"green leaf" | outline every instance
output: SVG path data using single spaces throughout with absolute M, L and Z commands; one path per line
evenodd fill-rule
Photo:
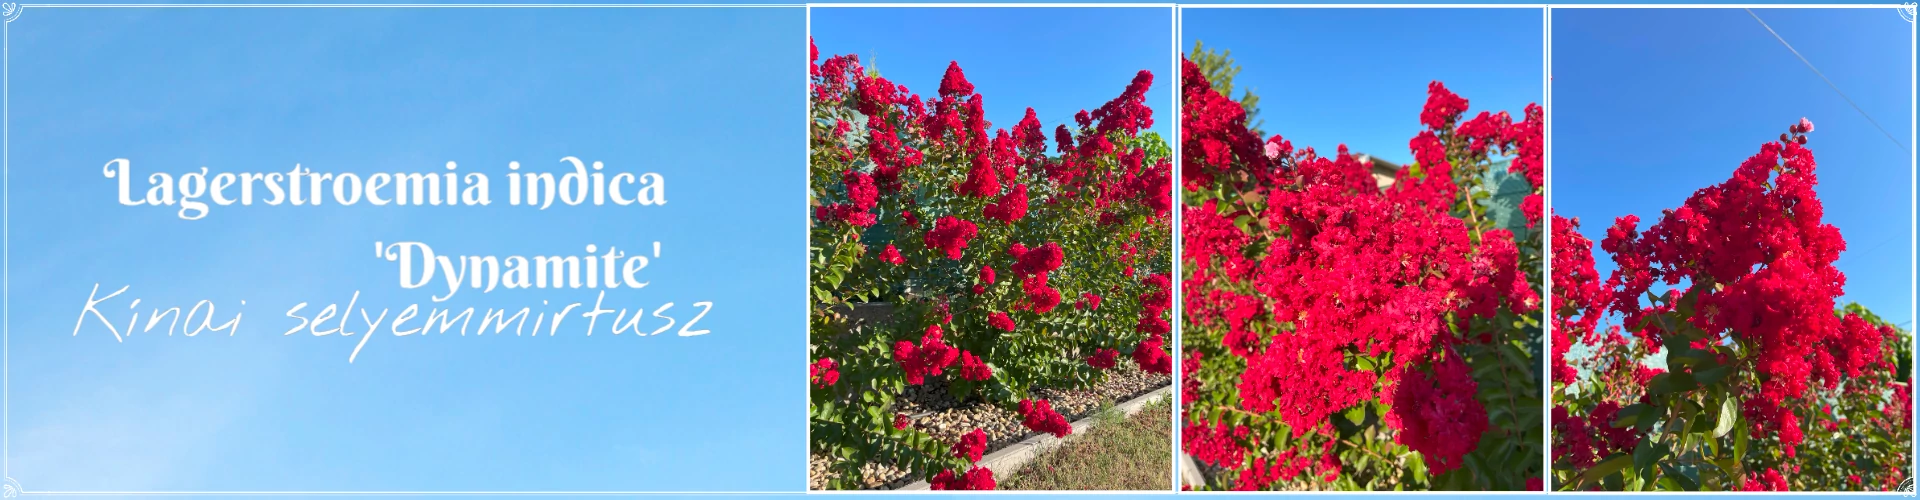
M 1733 366 L 1722 365 L 1702 370 L 1696 371 L 1694 377 L 1697 382 L 1704 385 L 1710 385 L 1718 383 L 1732 373 L 1734 368 Z
M 1722 437 L 1734 427 L 1735 420 L 1739 413 L 1734 397 L 1729 395 L 1723 399 L 1715 427 L 1713 429 L 1712 436 L 1716 438 Z
M 1660 463 L 1659 467 L 1664 473 L 1667 479 L 1671 479 L 1676 482 L 1679 488 L 1688 491 L 1698 491 L 1702 488 L 1697 466 L 1691 465 L 1677 465 L 1666 463 Z
M 1580 476 L 1576 489 L 1584 490 L 1587 484 L 1600 482 L 1604 478 L 1633 464 L 1633 457 L 1626 455 L 1616 455 L 1612 458 L 1604 461 L 1590 468 Z
M 1642 414 L 1646 413 L 1650 408 L 1648 405 L 1641 403 L 1635 403 L 1619 410 L 1616 414 L 1616 419 L 1610 424 L 1615 428 L 1626 428 L 1634 426 L 1638 421 Z
M 1668 450 L 1666 444 L 1656 444 L 1644 439 L 1638 443 L 1632 455 L 1633 466 L 1638 476 L 1643 479 L 1648 479 L 1652 477 L 1652 469 L 1659 460 L 1667 455 Z
M 1739 463 L 1739 461 L 1744 460 L 1748 450 L 1748 444 L 1750 433 L 1746 432 L 1739 432 L 1735 434 L 1734 445 L 1734 458 L 1736 467 Z M 1737 474 L 1742 471 L 1730 468 L 1730 472 Z M 1744 417 L 1738 420 L 1743 421 Z M 1740 426 L 1736 423 L 1736 427 Z
M 1650 384 L 1652 392 L 1656 394 L 1671 394 L 1689 391 L 1697 388 L 1698 384 L 1691 373 L 1684 372 L 1669 372 L 1657 376 Z
M 1347 420 L 1357 426 L 1364 426 L 1368 417 L 1367 406 L 1363 404 L 1354 407 L 1346 411 L 1344 415 Z

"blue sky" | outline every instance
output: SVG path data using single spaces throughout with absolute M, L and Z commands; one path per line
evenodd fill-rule
M 794 490 L 804 485 L 804 9 L 66 9 L 34 8 L 10 25 L 10 264 L 8 475 L 30 490 Z M 691 319 L 693 301 L 714 301 L 700 337 L 581 336 L 577 317 L 556 337 L 375 336 L 350 366 L 354 338 L 280 335 L 297 322 L 281 315 L 294 303 L 344 303 L 358 289 L 360 306 L 399 307 L 428 301 L 429 292 L 398 287 L 393 265 L 368 254 L 373 241 L 423 241 L 448 254 L 567 255 L 591 243 L 637 251 L 661 240 L 665 254 L 646 269 L 651 287 L 610 292 L 607 302 L 651 310 L 671 301 L 679 321 Z M 449 160 L 494 177 L 493 207 L 218 207 L 203 221 L 180 220 L 171 210 L 120 206 L 100 167 L 112 158 L 131 158 L 139 171 L 284 171 L 296 164 L 339 172 L 431 172 Z M 501 198 L 507 161 L 550 172 L 568 155 L 607 162 L 609 170 L 660 173 L 668 180 L 667 206 L 511 208 Z M 95 283 L 133 288 L 104 309 L 124 324 L 127 298 L 143 298 L 141 309 L 211 299 L 222 317 L 244 310 L 241 332 L 233 337 L 137 335 L 122 344 L 94 325 L 71 334 L 82 303 Z M 445 305 L 482 308 L 592 301 L 586 291 L 466 290 Z
M 1849 245 L 1836 264 L 1847 276 L 1845 301 L 1859 301 L 1885 319 L 1911 329 L 1912 155 L 1875 128 L 1742 9 L 1554 10 L 1554 75 L 1551 158 L 1552 204 L 1560 215 L 1581 218 L 1583 234 L 1598 242 L 1618 215 L 1638 214 L 1645 229 L 1664 209 L 1679 206 L 1694 190 L 1724 181 L 1740 163 L 1803 116 L 1817 125 L 1808 143 L 1816 155 L 1826 222 L 1839 228 Z M 1911 148 L 1912 26 L 1892 9 L 1754 9 L 1757 14 L 1903 144 Z M 1604 277 L 1614 268 L 1609 257 L 1596 247 L 1597 267 Z
M 1469 101 L 1471 112 L 1505 110 L 1518 118 L 1526 104 L 1544 102 L 1543 16 L 1541 9 L 1335 9 L 1275 8 L 1267 9 L 1184 9 L 1181 51 L 1189 51 L 1197 39 L 1213 50 L 1228 50 L 1243 69 L 1234 80 L 1236 100 L 1241 88 L 1252 88 L 1259 100 L 1263 132 L 1285 136 L 1297 147 L 1311 146 L 1330 155 L 1339 144 L 1401 164 L 1412 161 L 1407 142 L 1422 129 L 1419 120 L 1429 81 L 1438 80 Z
M 1033 106 L 1049 137 L 1058 124 L 1073 126 L 1072 117 L 1080 110 L 1091 110 L 1118 96 L 1139 70 L 1151 71 L 1155 78 L 1145 103 L 1155 111 L 1153 130 L 1170 140 L 1174 119 L 1171 111 L 1177 74 L 1172 55 L 1172 9 L 1152 8 L 811 8 L 811 34 L 823 58 L 839 54 L 858 54 L 865 65 L 878 68 L 885 77 L 925 97 L 935 94 L 948 63 L 957 61 L 983 98 L 988 118 L 995 128 L 1011 128 Z

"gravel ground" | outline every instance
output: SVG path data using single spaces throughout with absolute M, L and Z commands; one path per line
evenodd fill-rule
M 949 397 L 943 381 L 930 381 L 923 386 L 911 386 L 893 411 L 906 414 L 913 419 L 913 425 L 940 440 L 948 442 L 958 441 L 960 436 L 977 428 L 984 430 L 990 438 L 988 454 L 1037 434 L 1023 427 L 1018 413 L 979 401 L 958 402 Z M 1095 412 L 1104 404 L 1121 402 L 1170 384 L 1171 376 L 1144 372 L 1131 363 L 1124 363 L 1108 372 L 1107 380 L 1095 387 L 1071 390 L 1037 389 L 1034 396 L 1050 401 L 1054 409 L 1071 421 L 1077 421 Z M 906 472 L 886 465 L 865 464 L 868 489 L 894 489 L 918 480 L 908 476 Z M 829 476 L 830 458 L 814 454 L 809 457 L 809 489 L 825 489 Z

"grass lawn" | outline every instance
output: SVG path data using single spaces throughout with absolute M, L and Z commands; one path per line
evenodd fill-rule
M 1170 398 L 1162 398 L 1128 418 L 1109 406 L 1099 414 L 1099 424 L 1085 435 L 1072 437 L 1062 446 L 1039 456 L 1022 467 L 1000 485 L 1002 489 L 1031 490 L 1169 490 L 1172 465 L 1171 449 Z

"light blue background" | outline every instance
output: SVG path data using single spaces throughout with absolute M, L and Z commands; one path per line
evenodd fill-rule
M 11 47 L 9 475 L 30 490 L 793 490 L 804 484 L 804 78 L 803 9 L 31 9 L 8 26 Z M 650 288 L 610 292 L 608 303 L 651 309 L 672 301 L 677 321 L 691 319 L 695 301 L 715 302 L 701 337 L 607 335 L 583 336 L 577 315 L 556 337 L 378 336 L 348 365 L 356 337 L 280 336 L 297 322 L 281 315 L 295 302 L 344 303 L 359 289 L 361 305 L 399 308 L 428 299 L 428 290 L 400 290 L 394 264 L 373 258 L 372 241 L 426 241 L 445 254 L 568 255 L 590 243 L 641 252 L 660 240 L 665 254 L 646 270 Z M 121 207 L 100 166 L 122 156 L 141 170 L 285 171 L 297 163 L 327 171 L 437 172 L 449 160 L 493 178 L 492 207 L 216 207 L 203 221 L 180 220 L 170 208 Z M 551 172 L 568 155 L 607 162 L 610 171 L 659 172 L 666 178 L 668 205 L 655 207 L 557 207 L 543 211 L 505 205 L 506 163 Z M 239 335 L 138 336 L 120 344 L 95 325 L 69 335 L 93 283 L 143 298 L 142 309 L 212 298 L 224 317 L 248 302 Z M 483 308 L 592 301 L 587 291 L 465 290 L 446 305 Z

